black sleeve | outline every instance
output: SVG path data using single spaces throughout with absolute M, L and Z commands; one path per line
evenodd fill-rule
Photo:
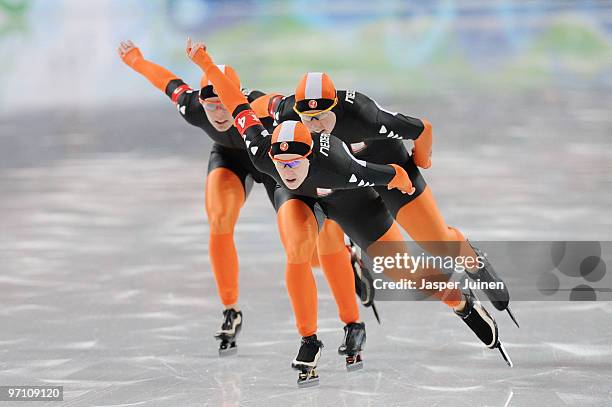
M 204 126 L 209 124 L 209 121 L 199 100 L 199 93 L 191 88 L 180 79 L 176 79 L 169 82 L 166 88 L 166 93 L 176 105 L 177 109 L 183 118 L 191 125 L 202 128 Z
M 364 133 L 367 139 L 381 140 L 382 139 L 405 139 L 416 140 L 421 134 L 425 128 L 423 123 L 420 119 L 407 116 L 400 113 L 389 111 L 383 108 L 374 101 L 365 95 L 355 92 L 355 97 L 353 107 L 356 118 L 364 127 L 366 131 Z
M 293 94 L 282 99 L 278 105 L 274 113 L 274 124 L 277 125 L 285 121 L 292 120 L 299 121 L 301 120 L 299 116 L 293 109 L 295 102 L 295 97 Z
M 265 93 L 257 90 L 253 90 L 243 89 L 242 92 L 247 98 L 249 104 L 262 97 L 266 96 Z M 265 117 L 261 117 L 261 114 L 258 115 L 264 127 L 271 133 L 273 132 L 275 126 L 274 120 L 271 116 Z M 269 101 L 272 102 L 272 100 Z M 269 108 L 268 111 L 269 113 Z
M 242 104 L 237 107 L 232 114 L 234 118 L 234 125 L 244 139 L 248 154 L 253 164 L 259 171 L 267 174 L 278 180 L 278 174 L 272 161 L 268 154 L 271 144 L 271 135 L 248 104 Z
M 329 149 L 328 156 L 325 157 L 325 151 L 319 147 L 319 151 L 317 164 L 327 165 L 328 173 L 336 179 L 340 179 L 342 182 L 334 182 L 333 188 L 344 189 L 351 189 L 360 187 L 379 186 L 386 186 L 392 181 L 396 174 L 395 170 L 391 165 L 377 164 L 360 160 L 354 157 L 345 143 L 334 136 L 326 134 L 320 134 L 320 142 L 316 145 L 326 145 L 325 137 L 329 137 Z
M 250 103 L 259 98 L 260 97 L 265 96 L 265 93 L 257 90 L 242 89 L 243 94 L 247 97 L 248 102 Z

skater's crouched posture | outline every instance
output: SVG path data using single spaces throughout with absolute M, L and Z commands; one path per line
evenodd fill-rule
M 205 205 L 209 226 L 209 255 L 219 297 L 224 307 L 221 329 L 214 336 L 220 340 L 219 354 L 226 355 L 236 351 L 236 338 L 241 329 L 243 316 L 238 304 L 238 278 L 239 270 L 238 257 L 234 241 L 234 229 L 242 207 L 251 189 L 253 182 L 262 183 L 271 202 L 273 203 L 276 180 L 256 169 L 248 155 L 244 142 L 234 126 L 232 116 L 219 99 L 206 75 L 202 76 L 199 90 L 194 90 L 170 71 L 144 58 L 141 52 L 130 40 L 120 44 L 118 52 L 124 63 L 145 77 L 157 88 L 166 94 L 176 106 L 180 116 L 190 124 L 202 130 L 213 142 L 208 163 L 205 192 Z M 338 238 L 338 226 L 328 221 L 320 236 L 319 246 L 321 250 L 319 261 L 334 293 L 338 291 L 336 274 L 352 274 L 351 264 L 343 244 L 342 232 Z M 341 320 L 346 324 L 356 321 L 359 313 L 347 300 L 336 296 Z M 236 87 L 240 87 L 240 78 L 229 65 L 220 65 L 222 72 Z M 262 96 L 262 91 L 245 92 L 248 100 L 253 101 Z M 272 119 L 261 118 L 263 125 L 272 130 Z
M 329 134 L 312 135 L 301 122 L 288 121 L 277 127 L 271 135 L 264 127 L 238 88 L 227 79 L 212 61 L 201 44 L 189 46 L 187 52 L 191 59 L 203 69 L 217 91 L 222 102 L 232 113 L 237 128 L 243 137 L 250 157 L 257 169 L 273 177 L 278 183 L 275 196 L 280 234 L 287 255 L 286 274 L 287 287 L 295 315 L 298 330 L 302 337 L 302 345 L 292 365 L 301 371 L 298 383 L 310 383 L 317 378 L 315 371 L 322 345 L 316 336 L 317 326 L 317 292 L 308 260 L 312 252 L 318 229 L 317 215 L 323 215 L 337 222 L 342 228 L 360 247 L 369 248 L 371 244 L 382 241 L 401 242 L 402 236 L 379 196 L 370 186 L 382 186 L 399 189 L 403 193 L 414 193 L 414 188 L 405 170 L 397 165 L 376 164 L 355 158 L 344 143 Z M 489 347 L 500 347 L 495 322 L 473 296 L 456 291 L 444 294 L 446 303 L 462 316 L 466 322 Z M 358 323 L 345 327 L 345 341 L 338 351 L 348 355 L 346 363 L 360 363 L 359 352 L 365 340 L 364 326 Z M 352 278 L 344 283 L 352 288 Z
M 331 78 L 326 73 L 310 72 L 303 76 L 297 86 L 294 95 L 284 97 L 274 94 L 259 98 L 252 105 L 261 105 L 268 100 L 262 111 L 267 111 L 279 124 L 285 121 L 299 120 L 312 132 L 318 134 L 328 133 L 337 137 L 349 147 L 358 159 L 381 164 L 393 163 L 405 169 L 416 189 L 414 195 L 403 194 L 399 191 L 378 186 L 374 187 L 384 201 L 392 216 L 413 239 L 433 254 L 445 256 L 450 254 L 442 249 L 447 246 L 435 242 L 453 241 L 460 242 L 460 255 L 464 257 L 484 257 L 483 253 L 472 247 L 459 230 L 447 225 L 437 206 L 430 188 L 419 171 L 418 167 L 427 168 L 431 167 L 432 137 L 432 127 L 429 121 L 386 110 L 364 94 L 351 90 L 336 90 Z M 498 310 L 506 310 L 516 324 L 515 319 L 509 308 L 509 295 L 506 285 L 502 284 L 504 288 L 483 291 Z M 489 262 L 485 262 L 484 266 L 478 269 L 466 270 L 470 279 L 496 283 L 502 282 Z M 401 140 L 414 140 L 414 148 L 410 155 Z

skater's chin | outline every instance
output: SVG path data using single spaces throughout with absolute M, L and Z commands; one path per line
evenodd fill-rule
M 301 184 L 301 182 L 297 179 L 299 178 L 285 178 L 284 181 L 285 185 L 290 189 L 297 189 Z

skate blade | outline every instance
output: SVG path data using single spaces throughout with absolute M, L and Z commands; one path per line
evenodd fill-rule
M 319 385 L 319 377 L 315 377 L 315 378 L 306 379 L 302 381 L 297 381 L 298 388 L 305 388 L 314 387 Z
M 512 368 L 514 366 L 512 361 L 509 356 L 509 355 L 503 346 L 501 342 L 500 341 L 496 347 L 498 349 L 508 366 Z
M 518 328 L 520 328 L 520 326 L 517 321 L 513 313 L 510 308 L 511 307 L 507 307 L 506 310 L 508 314 L 517 327 Z
M 222 357 L 227 357 L 232 356 L 237 354 L 237 348 L 235 345 L 234 347 L 230 347 L 226 349 L 219 349 L 219 356 Z
M 381 321 L 376 307 L 373 301 L 371 305 L 371 306 L 375 317 L 378 323 L 381 324 Z
M 346 367 L 347 372 L 352 372 L 357 371 L 363 369 L 363 362 L 361 361 L 353 363 L 350 364 L 347 364 Z

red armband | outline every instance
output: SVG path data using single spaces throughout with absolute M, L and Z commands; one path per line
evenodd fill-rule
M 186 91 L 192 89 L 186 84 L 184 84 L 179 86 L 172 92 L 171 99 L 174 104 L 176 104 L 180 95 L 184 93 Z
M 255 125 L 261 125 L 261 122 L 254 111 L 250 109 L 240 112 L 236 117 L 234 123 L 241 136 L 243 136 L 247 129 Z
M 283 96 L 281 95 L 275 95 L 269 99 L 268 110 L 270 117 L 275 117 L 275 113 L 280 102 L 283 98 Z

